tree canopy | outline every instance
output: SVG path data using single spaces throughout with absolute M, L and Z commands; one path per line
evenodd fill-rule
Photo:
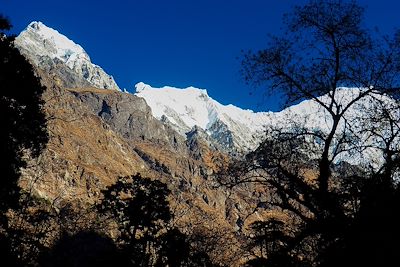
M 23 157 L 24 153 L 28 153 L 33 157 L 38 156 L 48 141 L 48 137 L 46 127 L 46 119 L 43 110 L 43 102 L 41 97 L 45 87 L 41 85 L 40 80 L 35 74 L 33 67 L 20 53 L 13 45 L 13 37 L 6 36 L 6 31 L 11 28 L 11 24 L 7 18 L 0 14 L 0 114 L 0 124 L 2 128 L 0 132 L 0 150 L 2 154 L 2 159 L 0 164 L 0 245 L 6 258 L 1 260 L 10 266 L 16 265 L 19 259 L 13 252 L 11 246 L 11 240 L 20 237 L 9 228 L 7 213 L 10 209 L 16 209 L 20 208 L 20 200 L 21 190 L 18 185 L 18 181 L 20 174 L 20 169 L 26 165 L 26 161 Z

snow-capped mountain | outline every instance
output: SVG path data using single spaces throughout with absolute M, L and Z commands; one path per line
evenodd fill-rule
M 99 66 L 92 63 L 89 56 L 82 47 L 50 27 L 48 27 L 41 22 L 34 21 L 29 24 L 26 29 L 19 34 L 15 41 L 16 46 L 33 61 L 34 64 L 41 67 L 49 68 L 48 64 L 55 65 L 63 63 L 71 70 L 64 70 L 64 72 L 72 70 L 72 72 L 87 81 L 89 86 L 106 89 L 120 90 L 113 77 L 109 75 Z
M 160 120 L 168 122 L 175 130 L 184 135 L 190 131 L 195 126 L 199 127 L 207 132 L 211 138 L 224 147 L 238 151 L 244 152 L 254 148 L 259 144 L 260 136 L 264 131 L 269 113 L 263 112 L 254 112 L 250 110 L 244 110 L 232 105 L 223 105 L 213 99 L 208 95 L 206 90 L 192 87 L 181 89 L 166 86 L 162 88 L 154 88 L 142 82 L 136 85 L 136 95 L 145 99 L 147 103 L 152 109 L 153 116 Z
M 285 109 L 279 112 L 254 112 L 250 110 L 244 110 L 232 105 L 222 105 L 209 96 L 206 90 L 192 87 L 181 89 L 171 87 L 155 88 L 143 83 L 137 83 L 136 88 L 136 95 L 145 99 L 152 110 L 153 116 L 168 123 L 183 136 L 188 133 L 195 127 L 200 127 L 217 143 L 230 151 L 245 152 L 256 148 L 265 137 L 265 130 L 272 128 L 290 132 L 302 129 L 308 132 L 320 133 L 327 136 L 333 124 L 331 115 L 319 104 L 314 100 L 305 100 L 298 104 Z M 347 110 L 346 114 L 339 124 L 332 148 L 345 150 L 334 160 L 337 162 L 344 161 L 355 164 L 376 162 L 375 166 L 379 166 L 382 158 L 381 141 L 377 137 L 378 131 L 381 136 L 386 136 L 387 126 L 383 120 L 372 122 L 376 110 L 381 110 L 376 105 L 382 105 L 386 107 L 396 106 L 397 102 L 388 96 L 377 94 L 369 94 L 354 104 Z M 343 107 L 347 106 L 352 100 L 358 98 L 365 90 L 357 88 L 339 88 L 335 96 L 335 102 Z M 359 146 L 366 146 L 361 153 L 348 148 L 358 142 Z M 310 141 L 315 142 L 316 156 L 320 153 L 322 143 L 317 140 Z M 327 94 L 318 98 L 320 102 L 328 104 L 331 99 Z M 364 130 L 373 123 L 375 124 L 375 136 Z M 335 144 L 344 137 L 354 139 L 348 144 Z M 396 108 L 391 108 L 392 112 L 398 112 Z M 394 118 L 398 118 L 399 114 L 392 114 Z
M 154 117 L 169 125 L 184 137 L 190 139 L 197 133 L 208 135 L 207 140 L 231 152 L 247 152 L 256 148 L 265 137 L 265 129 L 274 128 L 295 129 L 299 127 L 315 132 L 327 133 L 332 124 L 332 119 L 326 110 L 313 100 L 307 100 L 279 112 L 254 112 L 250 110 L 244 110 L 233 105 L 223 105 L 210 97 L 205 90 L 192 87 L 181 89 L 167 86 L 160 88 L 155 88 L 143 83 L 137 83 L 135 95 L 144 99 L 150 107 Z M 48 27 L 40 22 L 33 22 L 15 39 L 16 46 L 34 63 L 41 69 L 53 75 L 56 82 L 60 78 L 62 87 L 82 87 L 93 86 L 98 88 L 120 90 L 112 77 L 104 72 L 101 67 L 91 63 L 90 58 L 83 48 L 55 30 Z M 377 95 L 365 97 L 346 112 L 346 118 L 339 124 L 337 140 L 350 124 L 351 132 L 349 136 L 356 134 L 362 142 L 371 146 L 379 146 L 378 141 L 362 133 L 363 127 L 373 115 L 363 118 L 369 109 L 374 114 L 374 106 L 379 102 L 386 106 L 396 105 L 396 101 L 386 96 Z M 364 90 L 356 88 L 341 88 L 336 92 L 335 102 L 344 106 L 359 95 Z M 369 148 L 358 154 L 358 158 L 353 155 L 345 155 L 340 159 L 352 162 L 361 163 L 364 156 L 370 163 L 373 159 L 382 158 L 377 149 Z M 385 136 L 384 124 L 373 131 L 383 131 L 381 135 Z M 321 96 L 318 101 L 325 102 L 329 101 L 329 96 Z M 392 114 L 396 119 L 400 114 Z

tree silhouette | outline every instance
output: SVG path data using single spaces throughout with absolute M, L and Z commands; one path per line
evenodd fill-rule
M 387 95 L 398 97 L 400 82 L 400 44 L 398 35 L 393 38 L 378 38 L 362 25 L 363 8 L 353 1 L 319 0 L 295 7 L 293 12 L 285 17 L 286 30 L 282 36 L 272 36 L 266 49 L 256 52 L 247 52 L 243 59 L 243 74 L 247 81 L 264 87 L 267 93 L 281 92 L 286 96 L 286 104 L 293 104 L 305 99 L 310 99 L 319 117 L 324 119 L 324 127 L 305 126 L 315 119 L 312 114 L 305 118 L 287 116 L 281 124 L 270 127 L 267 131 L 265 141 L 242 162 L 235 162 L 222 179 L 222 183 L 232 186 L 242 183 L 255 182 L 265 185 L 271 192 L 269 207 L 285 212 L 291 219 L 288 223 L 293 233 L 281 249 L 269 251 L 268 259 L 284 255 L 289 259 L 294 255 L 302 261 L 302 265 L 328 265 L 328 258 L 338 258 L 338 251 L 349 250 L 351 242 L 359 244 L 361 240 L 351 234 L 359 223 L 365 224 L 366 217 L 379 214 L 372 206 L 377 205 L 382 208 L 389 203 L 393 203 L 394 197 L 382 202 L 377 195 L 382 196 L 383 192 L 394 192 L 394 181 L 398 174 L 399 134 L 399 106 L 396 100 L 387 101 Z M 382 188 L 381 193 L 372 194 L 368 189 L 372 183 Z M 365 233 L 373 233 L 375 227 L 366 223 Z M 349 163 L 355 158 L 359 158 L 359 166 Z M 384 253 L 376 256 L 382 260 Z M 382 221 L 378 227 L 385 227 Z M 388 103 L 392 103 L 388 112 Z
M 13 37 L 8 37 L 4 32 L 10 29 L 11 25 L 8 19 L 0 14 L 0 83 L 1 87 L 0 98 L 0 124 L 2 128 L 0 132 L 0 150 L 2 153 L 2 159 L 0 164 L 0 240 L 3 256 L 11 253 L 11 239 L 18 238 L 18 233 L 9 228 L 8 218 L 5 214 L 11 209 L 18 209 L 20 204 L 20 198 L 21 190 L 18 185 L 18 181 L 20 174 L 20 169 L 26 165 L 23 155 L 28 151 L 31 157 L 37 157 L 47 142 L 48 138 L 46 130 L 46 120 L 42 109 L 43 103 L 41 96 L 45 88 L 41 85 L 40 80 L 35 74 L 32 66 L 19 52 L 13 45 Z M 16 254 L 9 259 L 8 266 L 12 266 L 17 264 Z
M 98 207 L 99 212 L 105 214 L 109 214 L 111 219 L 116 220 L 119 233 L 116 240 L 118 245 L 123 252 L 130 260 L 132 266 L 213 266 L 207 255 L 198 253 L 196 249 L 192 248 L 189 242 L 189 238 L 178 230 L 170 225 L 172 217 L 168 201 L 170 191 L 165 184 L 157 180 L 151 180 L 147 178 L 143 178 L 138 174 L 132 176 L 124 177 L 120 177 L 118 181 L 102 192 L 104 196 Z
M 109 212 L 118 221 L 120 234 L 117 240 L 123 244 L 128 244 L 137 239 L 146 240 L 156 235 L 168 222 L 171 218 L 171 214 L 167 198 L 170 192 L 166 185 L 157 180 L 153 181 L 149 179 L 143 178 L 139 175 L 124 177 L 120 177 L 118 181 L 103 192 L 104 197 L 101 203 L 98 207 L 100 212 Z
M 45 88 L 41 85 L 40 80 L 35 74 L 32 66 L 19 52 L 13 45 L 13 38 L 5 36 L 1 31 L 0 54 L 1 58 L 0 63 L 0 83 L 2 87 L 0 102 L 1 113 L 8 116 L 1 116 L 1 123 L 3 131 L 1 131 L 1 150 L 3 154 L 3 159 L 0 166 L 1 170 L 1 186 L 0 196 L 2 200 L 0 207 L 2 213 L 9 208 L 17 207 L 19 190 L 17 183 L 20 168 L 26 165 L 22 157 L 23 150 L 30 150 L 33 157 L 38 155 L 47 142 L 48 138 L 46 130 L 46 121 L 45 116 L 42 110 L 43 103 L 41 96 Z M 7 23 L 7 19 L 0 17 L 2 27 L 1 30 L 9 29 L 11 25 Z

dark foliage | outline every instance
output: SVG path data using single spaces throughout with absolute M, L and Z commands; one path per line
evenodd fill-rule
M 23 265 L 19 264 L 18 258 L 12 252 L 12 248 L 10 240 L 6 235 L 2 234 L 0 236 L 0 241 L 1 261 L 3 265 L 4 263 L 4 266 L 11 266 L 9 267 L 16 266 L 21 266 Z
M 50 251 L 43 256 L 39 265 L 46 267 L 78 267 L 83 266 L 87 267 L 116 266 L 129 266 L 129 259 L 121 252 L 118 249 L 111 239 L 95 232 L 89 232 L 83 231 L 71 236 L 71 235 L 64 233 L 63 235 L 52 248 Z
M 19 189 L 17 182 L 19 175 L 19 169 L 25 165 L 22 155 L 23 150 L 30 150 L 33 156 L 37 156 L 48 140 L 45 116 L 42 110 L 43 103 L 41 96 L 45 88 L 41 85 L 40 80 L 35 74 L 32 66 L 19 52 L 13 45 L 12 40 L 3 34 L 0 38 L 0 83 L 1 87 L 0 106 L 0 111 L 3 115 L 0 119 L 0 125 L 2 125 L 0 149 L 3 155 L 0 167 L 1 176 L 0 181 L 0 212 L 4 213 L 7 209 L 17 207 L 19 196 Z M 11 26 L 4 17 L 1 16 L 1 30 L 9 29 Z
M 104 196 L 102 201 L 98 206 L 99 212 L 110 215 L 112 219 L 116 220 L 118 226 L 119 234 L 117 238 L 117 243 L 122 252 L 129 258 L 132 266 L 212 266 L 212 265 L 207 255 L 199 253 L 194 249 L 191 246 L 186 235 L 170 225 L 172 217 L 168 201 L 170 191 L 165 184 L 159 181 L 143 178 L 139 174 L 129 177 L 122 177 L 113 185 L 103 192 Z
M 0 32 L 3 36 L 4 32 L 3 31 L 9 30 L 13 27 L 12 26 L 8 18 L 1 14 L 0 15 Z
M 119 240 L 120 243 L 128 243 L 139 235 L 145 238 L 155 236 L 168 223 L 171 218 L 171 214 L 167 198 L 170 192 L 164 183 L 156 180 L 155 181 L 145 178 L 143 178 L 139 174 L 128 177 L 121 177 L 114 185 L 110 186 L 107 190 L 103 191 L 104 197 L 101 203 L 98 207 L 99 211 L 104 213 L 109 212 L 119 223 L 119 229 L 120 233 Z
M 2 130 L 0 132 L 0 150 L 2 154 L 0 166 L 0 243 L 2 254 L 2 263 L 9 261 L 7 266 L 12 266 L 17 265 L 21 258 L 17 256 L 14 245 L 21 236 L 21 230 L 10 229 L 6 212 L 11 209 L 17 210 L 21 208 L 20 201 L 21 191 L 18 185 L 18 181 L 20 174 L 20 168 L 25 166 L 26 163 L 22 157 L 24 152 L 29 151 L 32 157 L 37 157 L 47 142 L 48 138 L 46 130 L 46 120 L 42 108 L 43 104 L 41 96 L 45 88 L 41 85 L 40 80 L 35 74 L 32 66 L 19 52 L 13 45 L 13 37 L 9 37 L 4 33 L 12 27 L 8 19 L 0 14 L 0 112 L 2 115 L 0 118 L 0 123 Z
M 285 227 L 284 222 L 272 218 L 266 221 L 257 221 L 252 223 L 251 227 L 254 233 L 253 241 L 255 246 L 260 247 L 260 255 L 266 258 L 268 253 L 277 253 L 283 249 L 281 248 L 287 246 L 287 240 L 290 238 L 286 232 L 285 234 Z

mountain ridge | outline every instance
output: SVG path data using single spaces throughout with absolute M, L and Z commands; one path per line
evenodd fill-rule
M 151 110 L 151 114 L 158 120 L 172 128 L 187 140 L 193 139 L 193 135 L 201 135 L 204 140 L 204 133 L 208 135 L 207 139 L 209 143 L 217 149 L 221 149 L 233 155 L 243 155 L 257 148 L 264 138 L 267 129 L 276 128 L 286 129 L 302 127 L 314 131 L 325 131 L 332 123 L 328 114 L 313 100 L 306 100 L 278 112 L 256 112 L 242 109 L 233 105 L 222 105 L 207 94 L 207 90 L 193 87 L 188 87 L 183 89 L 167 86 L 156 88 L 142 82 L 135 85 L 136 91 L 135 95 L 144 99 Z M 32 22 L 16 39 L 16 45 L 28 58 L 40 68 L 49 72 L 55 81 L 60 83 L 64 88 L 84 88 L 89 86 L 120 91 L 112 77 L 107 74 L 98 66 L 91 63 L 90 58 L 83 48 L 56 31 L 39 22 Z M 361 88 L 340 88 L 335 96 L 336 103 L 345 103 L 355 98 L 364 90 Z M 349 110 L 346 120 L 354 120 L 359 110 L 371 108 L 372 98 L 366 97 Z M 108 79 L 116 85 L 97 86 L 100 84 L 91 82 L 82 70 L 89 66 L 93 66 L 88 69 L 97 73 L 90 76 L 103 81 Z M 340 160 L 346 160 L 353 164 L 359 164 L 365 155 L 369 158 L 379 156 L 375 151 L 367 151 L 360 157 L 343 156 Z M 393 99 L 386 97 L 384 101 L 390 104 Z M 323 101 L 328 96 L 321 96 L 317 98 Z M 371 143 L 376 142 L 367 138 L 365 142 Z M 193 127 L 198 127 L 203 131 L 198 131 Z M 339 129 L 345 128 L 341 125 Z

